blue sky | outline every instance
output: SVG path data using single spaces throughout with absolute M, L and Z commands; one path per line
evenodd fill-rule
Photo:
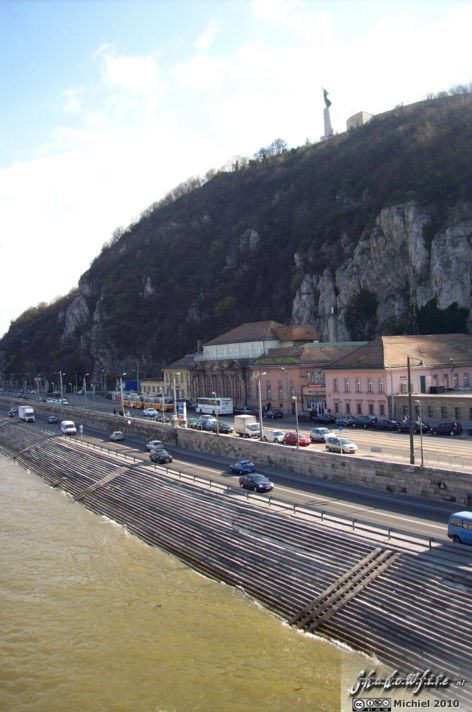
M 0 289 L 0 334 L 27 308 L 70 291 L 117 226 L 126 226 L 144 210 L 185 178 L 223 166 L 237 155 L 248 156 L 280 136 L 291 147 L 318 140 L 323 132 L 323 85 L 328 88 L 332 102 L 331 115 L 334 131 L 344 132 L 347 118 L 360 110 L 378 113 L 456 85 L 472 83 L 470 32 L 472 25 L 472 0 L 383 1 L 345 0 L 143 0 L 0 0 L 0 88 L 1 92 L 0 171 L 0 258 L 3 268 Z M 27 287 L 18 289 L 19 278 Z

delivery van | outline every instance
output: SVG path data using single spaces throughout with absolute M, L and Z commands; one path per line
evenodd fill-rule
M 472 512 L 466 511 L 461 511 L 450 515 L 448 523 L 448 537 L 453 540 L 454 543 L 460 543 L 472 545 Z
M 61 433 L 67 435 L 75 435 L 77 432 L 77 430 L 74 422 L 69 420 L 63 420 L 60 424 Z

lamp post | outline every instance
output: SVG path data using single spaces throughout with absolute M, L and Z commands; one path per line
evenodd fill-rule
M 181 372 L 178 372 L 173 375 L 173 390 L 174 410 L 174 415 L 177 420 L 178 415 L 177 412 L 177 407 L 176 386 L 176 377 L 181 375 Z
M 413 414 L 412 395 L 411 372 L 411 358 L 408 354 L 407 359 L 408 398 L 409 422 L 409 431 L 410 453 L 410 464 L 415 464 L 414 449 L 414 440 L 413 433 L 414 435 Z M 423 366 L 424 364 L 423 360 L 414 359 L 418 361 L 420 366 Z
M 419 416 L 420 438 L 420 442 L 421 462 L 421 468 L 423 468 L 424 462 L 423 441 L 422 415 L 421 400 L 418 400 L 414 402 L 419 406 Z
M 268 374 L 265 371 L 258 374 L 258 378 L 257 382 L 258 386 L 258 396 L 259 414 L 260 434 L 259 439 L 262 440 L 263 430 L 262 406 L 261 381 L 261 376 Z
M 59 371 L 58 373 L 60 381 L 60 393 L 61 403 L 62 405 L 63 395 L 63 385 L 62 376 L 67 374 L 64 373 L 66 372 Z
M 294 404 L 295 408 L 296 429 L 297 439 L 297 444 L 296 442 L 297 451 L 299 448 L 299 429 L 298 412 L 297 401 L 297 397 L 295 394 L 291 399 Z
M 219 421 L 217 416 L 216 423 L 216 434 L 218 437 L 219 433 Z M 217 394 L 216 392 L 212 392 L 212 396 L 216 399 L 217 398 Z
M 85 399 L 87 399 L 87 383 L 86 379 L 90 374 L 91 373 L 86 373 L 83 378 L 83 387 Z
M 123 376 L 127 376 L 126 372 L 121 374 L 120 379 L 120 395 L 121 409 L 121 413 L 124 417 L 124 407 L 123 388 Z

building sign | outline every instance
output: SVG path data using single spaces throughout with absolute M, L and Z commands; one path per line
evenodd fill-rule
M 320 394 L 325 392 L 325 384 L 312 384 L 314 385 L 306 386 L 302 386 L 302 389 L 304 396 L 316 395 L 320 395 Z

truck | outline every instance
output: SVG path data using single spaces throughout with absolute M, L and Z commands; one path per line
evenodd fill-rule
M 69 420 L 63 420 L 60 424 L 60 429 L 62 434 L 69 435 L 75 435 L 77 432 L 77 430 L 74 422 Z
M 35 416 L 34 409 L 30 406 L 18 406 L 18 415 L 19 419 L 25 422 L 35 422 Z
M 261 432 L 260 430 L 260 426 L 255 416 L 246 414 L 244 415 L 236 415 L 234 418 L 234 428 L 235 432 L 241 437 L 259 437 Z

